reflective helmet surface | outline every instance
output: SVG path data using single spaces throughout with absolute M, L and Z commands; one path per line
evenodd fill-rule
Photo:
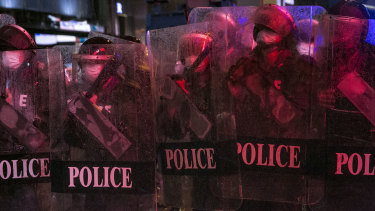
M 208 13 L 204 17 L 203 21 L 216 22 L 215 27 L 213 27 L 214 33 L 214 34 L 219 37 L 215 37 L 215 40 L 220 41 L 220 39 L 224 39 L 225 32 L 226 34 L 227 32 L 227 36 L 230 42 L 229 44 L 236 39 L 236 32 L 238 28 L 238 24 L 234 18 L 228 13 L 225 13 L 221 11 L 213 11 Z
M 87 39 L 81 46 L 79 50 L 79 54 L 96 55 L 106 55 L 106 52 L 108 55 L 108 51 L 107 53 L 105 48 L 101 49 L 101 45 L 109 44 L 113 44 L 112 43 L 110 40 L 103 37 L 93 37 L 88 39 Z
M 187 58 L 185 57 L 194 56 L 199 56 L 205 49 L 207 47 L 211 44 L 213 39 L 208 35 L 204 34 L 196 33 L 189 33 L 191 34 L 186 34 L 182 36 L 179 40 L 178 47 L 178 58 L 181 60 Z
M 78 53 L 81 55 L 81 62 L 84 61 L 106 61 L 110 59 L 113 56 L 114 52 L 113 48 L 108 45 L 113 43 L 108 39 L 101 37 L 92 37 L 85 41 L 81 46 Z
M 8 24 L 0 28 L 0 46 L 1 50 L 21 50 L 34 49 L 37 47 L 35 42 L 28 32 L 20 26 L 12 24 Z
M 334 29 L 335 35 L 336 40 L 342 40 L 343 43 L 347 40 L 362 40 L 366 39 L 367 34 L 369 30 L 369 23 L 367 19 L 371 19 L 370 10 L 372 14 L 375 8 L 371 7 L 368 7 L 363 4 L 353 1 L 348 2 L 344 1 L 346 2 L 341 2 L 337 4 L 331 9 L 330 14 L 335 15 Z M 341 39 L 340 36 L 345 37 L 345 39 Z
M 179 40 L 178 45 L 177 57 L 183 64 L 184 65 L 188 67 L 192 67 L 194 63 L 194 65 L 193 69 L 195 69 L 199 66 L 203 64 L 208 62 L 208 57 L 210 52 L 211 44 L 213 40 L 212 37 L 206 34 L 194 33 L 184 34 Z M 196 61 L 200 59 L 200 61 L 196 62 Z
M 343 1 L 332 7 L 331 11 L 330 9 L 330 14 L 334 15 L 338 15 L 352 17 L 363 19 L 369 19 L 370 17 L 370 15 L 369 8 L 362 4 L 355 1 Z

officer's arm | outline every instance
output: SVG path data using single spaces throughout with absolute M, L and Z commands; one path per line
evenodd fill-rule
M 246 85 L 247 89 L 259 97 L 261 105 L 272 117 L 278 122 L 283 125 L 284 124 L 289 124 L 292 120 L 302 116 L 302 111 L 297 106 L 284 96 L 284 93 L 272 86 L 270 82 L 258 73 L 246 76 Z

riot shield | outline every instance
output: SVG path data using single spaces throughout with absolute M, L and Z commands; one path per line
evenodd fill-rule
M 25 50 L 21 51 L 1 51 L 0 88 L 1 86 L 0 115 L 1 144 L 0 151 L 1 160 L 0 179 L 1 186 L 0 195 L 0 201 L 4 210 L 51 210 L 50 172 L 50 143 L 51 137 L 50 128 L 51 124 L 50 117 L 52 113 L 50 109 L 50 94 L 52 87 L 50 83 L 50 74 L 59 71 L 61 60 L 54 51 L 48 50 Z
M 375 113 L 372 108 L 374 104 L 374 79 L 371 72 L 372 65 L 371 60 L 373 52 L 373 45 L 367 42 L 371 42 L 372 31 L 370 27 L 373 20 L 366 20 L 341 16 L 326 16 L 324 21 L 327 29 L 329 29 L 328 37 L 330 42 L 329 49 L 330 56 L 327 60 L 327 67 L 330 71 L 330 75 L 331 82 L 330 87 L 334 92 L 334 102 L 332 108 L 329 112 L 327 121 L 328 131 L 330 135 L 359 139 L 367 141 L 371 141 L 371 129 L 375 124 Z
M 248 6 L 246 7 L 209 7 L 195 8 L 189 13 L 188 23 L 214 22 L 221 28 L 225 28 L 227 33 L 225 37 L 227 42 L 229 42 L 227 51 L 231 54 L 224 61 L 226 69 L 235 64 L 239 57 L 243 56 L 251 50 L 255 48 L 256 43 L 253 39 L 253 32 L 254 24 L 251 20 L 251 18 L 257 8 L 256 6 Z M 298 41 L 297 50 L 304 55 L 312 56 L 314 52 L 315 40 L 318 34 L 317 30 L 319 21 L 317 20 L 318 16 L 324 14 L 325 12 L 324 8 L 320 7 L 294 6 L 292 7 L 281 7 L 286 11 L 292 15 L 294 20 L 298 27 Z
M 135 42 L 140 43 L 140 42 L 137 38 L 130 36 L 126 36 L 122 38 L 120 37 L 115 37 L 110 35 L 97 32 L 91 31 L 88 36 L 88 40 L 89 39 L 93 37 L 102 37 L 107 39 L 111 41 L 112 43 L 117 44 L 128 44 L 130 42 Z
M 225 38 L 234 53 L 236 60 L 227 62 L 232 65 L 227 69 L 227 79 L 226 84 L 234 102 L 234 107 L 238 152 L 241 165 L 242 189 L 243 204 L 242 209 L 261 207 L 276 208 L 287 204 L 298 207 L 320 203 L 324 193 L 324 174 L 321 169 L 312 167 L 318 165 L 313 158 L 322 152 L 314 145 L 322 140 L 310 140 L 324 137 L 324 107 L 320 105 L 318 95 L 321 89 L 327 86 L 323 69 L 320 69 L 316 54 L 323 51 L 322 35 L 317 26 L 325 12 L 324 8 L 307 6 L 281 7 L 274 5 L 267 5 L 259 7 L 205 8 L 196 8 L 189 14 L 189 22 L 203 22 L 221 26 L 227 29 Z
M 215 33 L 223 40 L 222 43 L 225 44 L 225 49 L 218 52 L 224 53 L 228 54 L 221 56 L 220 65 L 225 71 L 229 70 L 230 66 L 234 65 L 237 60 L 242 56 L 249 53 L 254 47 L 254 43 L 252 39 L 252 30 L 249 29 L 253 26 L 246 24 L 248 23 L 249 15 L 252 14 L 256 7 L 246 7 L 232 8 L 228 7 L 214 8 L 207 7 L 203 8 L 195 8 L 190 12 L 188 20 L 188 24 L 204 22 L 209 23 L 215 26 Z
M 52 48 L 60 52 L 61 56 L 64 74 L 64 81 L 67 86 L 72 83 L 73 77 L 72 66 L 73 62 L 73 54 L 74 54 L 78 53 L 79 47 L 78 45 L 57 45 Z M 61 97 L 64 97 L 65 99 L 65 95 Z
M 327 113 L 327 130 L 328 146 L 326 151 L 329 153 L 328 158 L 328 170 L 326 184 L 326 201 L 325 208 L 329 209 L 333 208 L 338 209 L 354 210 L 359 208 L 365 210 L 373 209 L 374 204 L 373 199 L 375 183 L 372 177 L 373 171 L 372 156 L 374 152 L 374 144 L 373 139 L 375 94 L 374 89 L 375 84 L 374 71 L 375 66 L 374 61 L 375 49 L 373 43 L 373 31 L 372 27 L 374 20 L 367 20 L 342 16 L 327 16 L 323 19 L 328 38 L 327 40 L 329 49 L 325 67 L 330 70 L 330 87 L 333 91 L 333 102 L 331 107 Z
M 80 210 L 93 209 L 116 210 L 155 210 L 155 180 L 154 173 L 155 169 L 154 134 L 150 73 L 147 62 L 147 51 L 144 45 L 129 42 L 128 44 L 93 44 L 81 46 L 94 51 L 89 54 L 72 54 L 72 71 L 69 77 L 63 76 L 65 80 L 66 93 L 65 106 L 62 111 L 64 118 L 60 138 L 56 144 L 56 148 L 52 165 L 54 169 L 52 173 L 52 191 L 65 204 L 56 199 L 55 208 L 59 210 L 76 209 Z M 97 55 L 99 51 L 106 54 Z
M 235 126 L 229 94 L 225 87 L 225 73 L 219 63 L 225 56 L 225 50 L 226 44 L 223 39 L 219 39 L 215 25 L 204 24 L 192 24 L 149 31 L 147 37 L 151 65 L 155 84 L 154 88 L 156 119 L 158 138 L 158 166 L 161 179 L 160 184 L 160 197 L 159 204 L 172 207 L 203 209 L 236 209 L 241 205 L 240 194 L 240 180 L 234 139 L 235 135 Z

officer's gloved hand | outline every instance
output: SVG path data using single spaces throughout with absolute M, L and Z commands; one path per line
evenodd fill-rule
M 229 91 L 233 97 L 237 100 L 241 102 L 244 100 L 247 91 L 244 84 L 246 72 L 245 74 L 245 65 L 248 60 L 247 58 L 240 58 L 237 63 L 230 68 L 228 72 L 228 76 L 226 78 Z

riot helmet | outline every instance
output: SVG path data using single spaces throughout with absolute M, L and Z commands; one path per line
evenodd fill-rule
M 90 82 L 93 82 L 98 76 L 104 67 L 104 66 L 109 60 L 114 59 L 114 49 L 107 44 L 112 44 L 111 40 L 101 37 L 92 37 L 84 42 L 81 46 L 78 52 L 80 56 L 79 63 L 78 63 L 82 71 L 83 77 Z
M 8 24 L 0 28 L 0 49 L 3 50 L 21 50 L 34 49 L 37 47 L 35 42 L 28 32 L 20 26 L 12 24 Z
M 200 68 L 208 59 L 208 52 L 213 39 L 209 35 L 205 34 L 195 33 L 189 33 L 191 34 L 186 34 L 182 36 L 179 40 L 178 47 L 178 57 L 179 59 L 185 67 L 190 67 L 191 71 L 196 72 L 200 72 L 204 71 Z M 201 60 L 196 60 L 199 58 Z
M 257 9 L 251 18 L 251 22 L 254 23 L 253 38 L 257 43 L 262 42 L 268 44 L 278 43 L 289 36 L 293 34 L 296 28 L 295 23 L 292 16 L 286 11 L 279 6 L 270 4 L 266 4 L 258 8 Z
M 334 32 L 331 40 L 330 41 L 336 45 L 342 47 L 346 49 L 358 48 L 361 43 L 359 42 L 365 40 L 368 32 L 368 21 L 367 21 L 370 17 L 369 9 L 364 5 L 354 1 L 348 2 L 341 2 L 334 6 L 329 14 L 335 15 L 333 25 L 333 30 Z
M 362 4 L 355 1 L 342 1 L 340 2 L 331 8 L 333 9 L 330 10 L 330 14 L 335 15 L 340 15 L 344 16 L 353 17 L 361 19 L 370 19 L 370 13 L 369 8 Z
M 296 32 L 296 28 L 295 23 L 292 16 L 286 11 L 282 8 L 276 5 L 268 4 L 257 8 L 250 20 L 250 22 L 254 23 L 253 36 L 254 39 L 257 44 L 256 48 L 254 50 L 254 54 L 259 56 L 264 59 L 266 63 L 272 66 L 276 66 L 281 67 L 286 59 L 295 56 L 299 54 L 297 50 L 297 41 L 295 37 Z
M 111 44 L 113 43 L 110 40 L 103 37 L 93 37 L 88 39 L 81 45 L 81 46 L 78 53 L 81 55 L 91 55 L 94 57 L 84 57 L 86 58 L 90 58 L 94 59 L 97 58 L 96 55 L 108 55 L 112 54 L 113 50 L 111 49 L 102 47 L 102 45 Z
M 182 36 L 179 40 L 178 44 L 177 57 L 178 57 L 175 69 L 176 74 L 182 76 L 186 79 L 187 85 L 193 87 L 204 87 L 208 82 L 210 78 L 209 64 L 210 62 L 209 58 L 212 45 L 213 39 L 210 35 L 206 34 L 198 33 L 190 33 Z M 195 85 L 191 84 L 194 83 Z
M 213 33 L 215 37 L 213 38 L 218 41 L 220 40 L 223 44 L 224 42 L 222 41 L 227 41 L 227 46 L 229 47 L 234 45 L 236 40 L 236 36 L 238 25 L 238 24 L 234 18 L 229 14 L 221 11 L 214 11 L 207 13 L 204 18 L 203 21 L 207 21 L 214 22 L 216 23 L 212 26 Z M 217 42 L 215 43 L 219 43 L 221 42 Z
M 4 51 L 3 56 L 2 62 L 4 66 L 14 70 L 17 69 L 23 65 L 27 64 L 30 66 L 29 62 L 32 58 L 36 52 L 32 52 L 16 51 L 17 50 L 29 50 L 37 48 L 36 43 L 27 31 L 21 27 L 17 25 L 12 24 L 8 24 L 0 28 L 0 50 Z

